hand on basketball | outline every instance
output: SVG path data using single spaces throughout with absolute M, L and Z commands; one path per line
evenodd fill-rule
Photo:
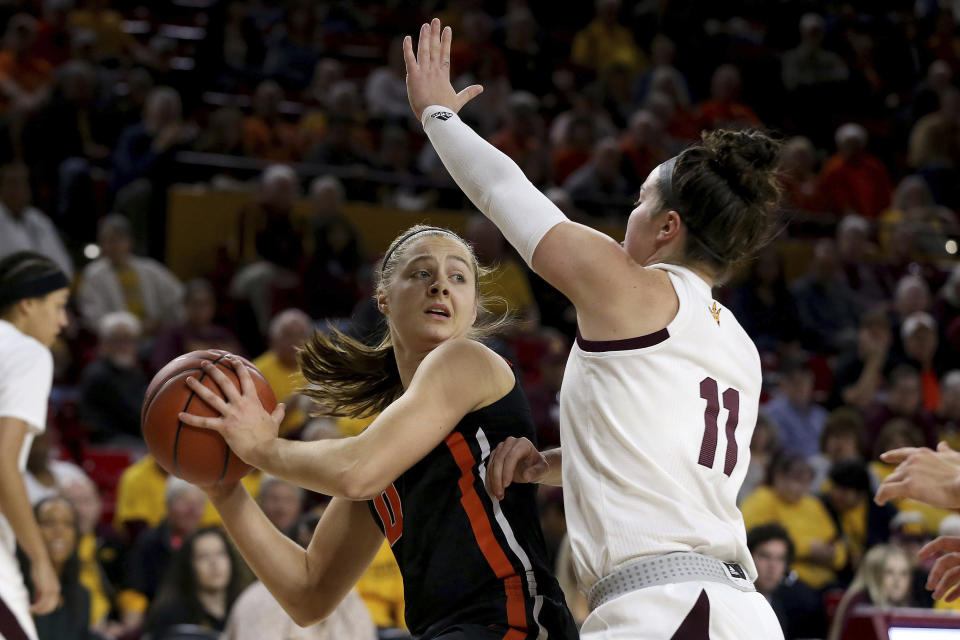
M 487 488 L 489 493 L 499 499 L 503 499 L 505 490 L 512 482 L 520 482 L 529 483 L 536 482 L 543 478 L 549 470 L 549 464 L 545 457 L 538 451 L 531 441 L 525 438 L 518 439 L 511 436 L 507 438 L 494 449 L 489 458 L 487 468 Z
M 960 453 L 952 450 L 945 442 L 941 442 L 935 451 L 928 448 L 906 447 L 892 450 L 882 454 L 881 458 L 884 462 L 898 464 L 899 466 L 881 483 L 874 500 L 881 505 L 893 499 L 910 498 L 938 507 L 947 508 L 960 508 Z
M 953 589 L 960 584 L 960 537 L 940 536 L 923 547 L 918 553 L 919 558 L 929 557 L 938 554 L 944 554 L 936 560 L 931 570 L 926 584 L 926 588 L 933 591 L 933 599 L 939 599 L 944 598 L 948 603 L 960 598 L 960 589 Z
M 263 452 L 266 445 L 277 439 L 280 425 L 285 412 L 283 404 L 278 404 L 272 415 L 265 410 L 260 400 L 252 379 L 245 365 L 238 358 L 228 358 L 240 382 L 240 389 L 217 367 L 207 362 L 202 363 L 203 370 L 220 388 L 223 394 L 222 398 L 191 376 L 185 382 L 199 398 L 221 415 L 217 418 L 196 416 L 182 411 L 178 417 L 184 424 L 215 431 L 222 436 L 231 450 L 245 462 L 253 466 L 257 466 L 254 460 L 257 454 Z
M 452 31 L 449 26 L 442 28 L 439 19 L 434 18 L 429 24 L 423 24 L 420 31 L 415 55 L 411 36 L 405 36 L 403 43 L 403 50 L 406 69 L 406 82 L 409 102 L 417 119 L 428 106 L 439 105 L 450 108 L 453 112 L 457 112 L 469 101 L 481 93 L 484 88 L 480 85 L 472 85 L 457 93 L 450 82 L 450 54 L 452 38 Z

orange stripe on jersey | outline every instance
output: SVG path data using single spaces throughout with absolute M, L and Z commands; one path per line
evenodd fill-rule
M 475 460 L 465 439 L 460 433 L 453 432 L 444 440 L 462 473 L 459 482 L 462 496 L 461 501 L 467 515 L 480 550 L 498 578 L 503 579 L 507 601 L 507 623 L 512 629 L 504 636 L 504 640 L 521 640 L 527 636 L 517 629 L 526 629 L 527 624 L 523 584 L 494 535 L 491 524 L 480 498 L 475 489 L 473 471 Z

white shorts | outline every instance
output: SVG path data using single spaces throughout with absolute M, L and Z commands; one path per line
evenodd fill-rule
M 775 613 L 762 594 L 755 592 L 745 592 L 719 582 L 681 582 L 643 588 L 623 595 L 601 605 L 589 614 L 581 629 L 581 639 L 586 640 L 745 640 L 783 640 L 784 636 Z
M 37 640 L 37 634 L 34 623 L 29 611 L 29 595 L 25 586 L 17 561 L 4 549 L 0 547 L 0 640 Z

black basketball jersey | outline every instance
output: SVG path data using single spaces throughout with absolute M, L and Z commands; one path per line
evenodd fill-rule
M 504 640 L 525 640 L 578 638 L 578 633 L 559 586 L 547 564 L 545 546 L 538 516 L 535 484 L 511 484 L 502 501 L 488 495 L 485 484 L 488 454 L 507 436 L 525 437 L 535 442 L 534 428 L 526 399 L 518 382 L 508 394 L 491 405 L 466 415 L 445 440 L 420 461 L 404 473 L 369 504 L 371 512 L 390 543 L 403 575 L 406 623 L 416 636 L 427 639 L 458 625 L 478 625 L 502 628 Z

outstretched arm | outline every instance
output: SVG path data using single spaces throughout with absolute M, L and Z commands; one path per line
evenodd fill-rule
M 892 499 L 911 498 L 937 507 L 953 509 L 960 508 L 960 452 L 953 451 L 945 442 L 941 442 L 935 451 L 925 448 L 906 447 L 886 452 L 880 456 L 884 462 L 899 464 L 897 468 L 880 484 L 874 500 L 881 505 Z
M 475 206 L 491 220 L 531 267 L 542 277 L 568 297 L 580 312 L 600 307 L 594 304 L 601 292 L 608 303 L 613 289 L 624 286 L 627 274 L 638 270 L 619 245 L 611 238 L 589 227 L 569 221 L 557 207 L 528 180 L 514 162 L 487 142 L 455 115 L 464 104 L 480 93 L 481 87 L 472 86 L 456 94 L 449 81 L 449 64 L 452 33 L 449 27 L 441 29 L 440 21 L 436 19 L 421 27 L 416 55 L 409 35 L 403 43 L 407 75 L 408 96 L 415 115 L 420 118 L 426 133 L 451 176 Z

